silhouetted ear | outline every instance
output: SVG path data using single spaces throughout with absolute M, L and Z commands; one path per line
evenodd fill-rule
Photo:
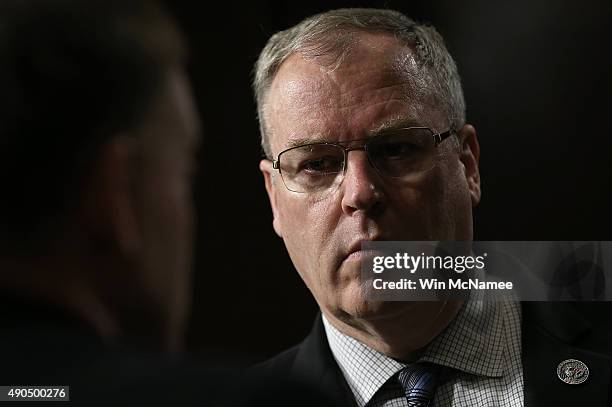
M 274 179 L 274 171 L 271 160 L 264 159 L 260 161 L 259 168 L 263 174 L 265 183 L 266 190 L 269 198 L 272 210 L 273 216 L 273 225 L 274 229 L 278 236 L 282 238 L 282 231 L 280 222 L 278 214 L 278 211 L 275 194 L 275 189 L 277 186 Z
M 130 255 L 138 251 L 141 245 L 141 238 L 136 210 L 137 206 L 136 195 L 133 186 L 133 179 L 137 170 L 136 161 L 136 147 L 137 141 L 134 137 L 127 135 L 120 135 L 113 138 L 100 148 L 99 152 L 90 172 L 90 176 L 84 189 L 82 223 L 95 240 L 109 244 L 126 254 Z
M 472 202 L 473 207 L 477 206 L 481 198 L 481 190 L 479 169 L 480 149 L 475 128 L 469 124 L 465 124 L 458 133 L 461 149 L 461 155 L 460 159 L 463 164 L 466 178 Z

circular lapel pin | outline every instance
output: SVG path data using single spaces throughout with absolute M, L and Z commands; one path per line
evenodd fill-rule
M 557 374 L 560 380 L 567 384 L 579 384 L 584 383 L 587 379 L 589 375 L 589 370 L 587 366 L 581 361 L 574 359 L 568 359 L 563 361 L 558 365 L 557 370 Z

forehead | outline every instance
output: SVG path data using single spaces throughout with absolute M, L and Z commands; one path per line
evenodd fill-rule
M 297 140 L 346 140 L 365 137 L 389 122 L 400 122 L 426 126 L 439 130 L 443 116 L 437 107 L 431 91 L 430 79 L 426 71 L 419 67 L 411 49 L 391 36 L 379 34 L 359 34 L 357 41 L 338 67 L 330 68 L 298 53 L 291 55 L 281 66 L 272 83 L 265 108 L 266 122 L 273 152 L 276 154 Z

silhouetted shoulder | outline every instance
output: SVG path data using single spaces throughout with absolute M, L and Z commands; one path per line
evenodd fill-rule
M 267 374 L 289 374 L 295 362 L 300 346 L 301 345 L 296 345 L 265 361 L 253 366 L 251 370 L 256 373 Z

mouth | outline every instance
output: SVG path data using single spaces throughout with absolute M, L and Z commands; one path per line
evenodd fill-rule
M 349 246 L 349 249 L 344 257 L 343 262 L 356 261 L 361 261 L 366 258 L 381 255 L 381 253 L 379 250 L 367 249 L 362 249 L 363 242 L 377 241 L 384 240 L 378 237 L 363 239 L 359 239 Z

